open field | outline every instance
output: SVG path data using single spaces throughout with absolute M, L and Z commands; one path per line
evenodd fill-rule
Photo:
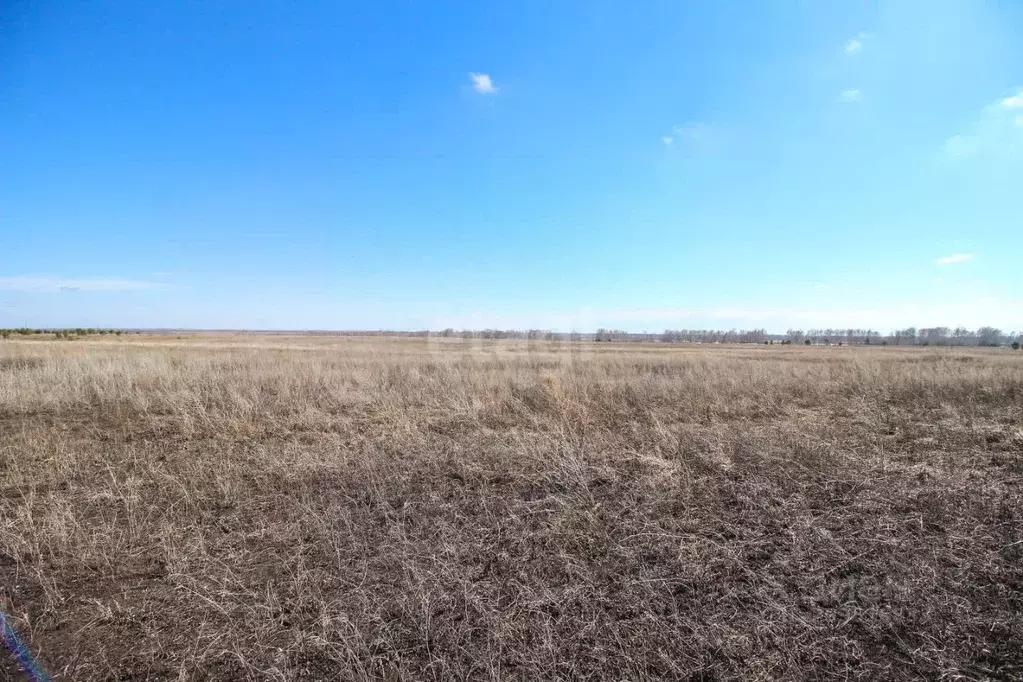
M 1006 349 L 808 348 L 585 344 L 295 336 L 206 335 L 0 342 L 0 605 L 60 680 L 571 679 L 633 680 L 1022 679 L 1023 670 L 1023 354 Z M 0 674 L 17 679 L 5 657 Z

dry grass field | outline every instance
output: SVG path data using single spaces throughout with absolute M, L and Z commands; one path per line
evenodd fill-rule
M 1023 680 L 1023 354 L 1007 350 L 680 346 L 457 341 L 299 336 L 209 336 L 0 341 L 0 604 L 58 680 L 646 680 Z M 19 679 L 5 656 L 0 674 Z

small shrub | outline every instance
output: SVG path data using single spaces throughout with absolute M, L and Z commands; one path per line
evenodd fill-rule
M 1019 350 L 1020 346 L 1020 344 L 1018 341 L 1014 341 L 1011 345 L 1012 349 L 1015 350 Z

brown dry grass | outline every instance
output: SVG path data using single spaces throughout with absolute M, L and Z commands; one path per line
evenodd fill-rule
M 1020 679 L 1023 674 L 1023 356 L 1009 351 L 618 346 L 299 337 L 212 336 L 0 343 L 0 603 L 60 680 L 560 679 Z

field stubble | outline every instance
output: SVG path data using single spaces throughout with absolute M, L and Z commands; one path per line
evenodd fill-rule
M 11 341 L 0 344 L 0 604 L 59 680 L 322 679 L 1021 679 L 1023 672 L 1023 357 L 1001 350 L 703 347 L 450 341 L 238 335 L 185 338 L 143 337 L 75 342 Z M 5 659 L 0 674 L 16 675 Z

